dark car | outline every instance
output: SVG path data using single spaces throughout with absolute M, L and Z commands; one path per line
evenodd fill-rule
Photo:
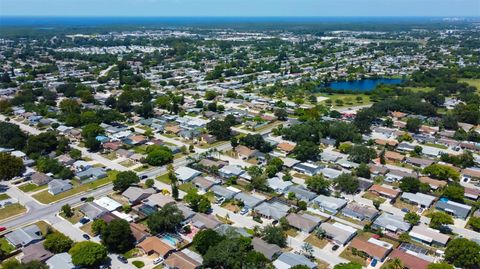
M 334 245 L 332 248 L 333 251 L 337 250 L 339 247 L 339 245 Z
M 122 255 L 118 255 L 117 258 L 118 260 L 125 264 L 129 263 L 128 262 L 126 258 Z
M 81 201 L 83 202 L 87 200 L 87 197 L 81 197 L 80 200 Z
M 80 223 L 84 225 L 85 224 L 89 222 L 91 220 L 87 218 L 81 218 L 79 221 Z
M 90 236 L 87 234 L 83 234 L 82 237 L 87 240 L 90 240 Z
M 143 175 L 142 174 L 141 179 L 147 179 L 149 177 L 147 175 Z
M 3 226 L 0 226 L 0 232 L 2 232 L 6 230 L 7 228 Z

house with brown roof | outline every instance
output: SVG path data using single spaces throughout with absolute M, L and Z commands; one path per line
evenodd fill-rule
M 282 249 L 278 246 L 274 244 L 270 244 L 266 242 L 262 239 L 255 236 L 252 240 L 252 245 L 254 250 L 263 254 L 267 259 L 272 260 L 276 258 L 282 251 Z
M 389 199 L 395 199 L 400 193 L 400 191 L 389 188 L 382 185 L 372 185 L 369 190 L 371 192 L 379 195 Z
M 154 236 L 150 236 L 145 239 L 139 244 L 137 244 L 137 247 L 141 249 L 146 255 L 151 255 L 155 254 L 161 257 L 165 258 L 175 250 L 173 247 L 168 244 L 164 242 L 158 237 Z
M 202 134 L 200 137 L 200 141 L 204 143 L 211 144 L 215 143 L 217 140 L 216 136 L 208 134 Z
M 406 163 L 422 168 L 424 168 L 434 163 L 435 161 L 430 159 L 413 157 L 407 157 L 405 161 Z
M 257 150 L 253 150 L 247 147 L 242 145 L 237 145 L 239 146 L 235 147 L 235 151 L 237 154 L 239 158 L 244 159 L 248 159 L 256 155 L 258 151 Z
M 393 140 L 377 139 L 374 140 L 375 144 L 385 146 L 389 146 L 393 147 L 397 146 L 398 142 L 399 141 Z
M 403 251 L 399 249 L 394 249 L 389 257 L 389 259 L 392 259 L 399 258 L 405 268 L 412 269 L 426 269 L 430 263 L 430 262 L 416 256 Z
M 476 169 L 466 168 L 461 171 L 462 178 L 465 179 L 480 179 L 480 169 Z
M 384 155 L 386 160 L 395 161 L 401 162 L 406 158 L 405 155 L 403 155 L 399 153 L 392 151 L 385 151 L 385 155 Z
M 143 135 L 130 135 L 125 141 L 127 144 L 132 145 L 138 145 L 143 144 L 148 141 L 147 137 L 146 137 Z
M 419 181 L 423 183 L 429 184 L 431 189 L 434 190 L 436 190 L 440 188 L 443 188 L 447 183 L 446 181 L 438 180 L 425 176 L 419 178 Z
M 293 150 L 295 147 L 295 145 L 290 143 L 282 142 L 277 145 L 278 150 L 279 150 L 286 155 L 290 154 Z
M 165 268 L 170 269 L 196 269 L 200 267 L 201 263 L 182 252 L 175 252 L 171 254 L 170 254 L 166 260 L 165 258 L 164 264 Z
M 107 142 L 103 144 L 102 145 L 103 149 L 108 150 L 115 151 L 119 149 L 122 145 L 123 144 L 119 141 L 114 141 L 112 142 Z
M 136 243 L 137 244 L 141 242 L 149 236 L 151 235 L 146 231 L 148 230 L 146 226 L 142 224 L 138 223 L 130 223 L 130 228 L 134 237 L 135 237 Z
M 182 130 L 180 126 L 178 125 L 167 125 L 165 128 L 165 132 L 168 134 L 175 134 L 175 135 L 179 133 Z
M 357 237 L 353 239 L 349 246 L 350 248 L 354 248 L 358 251 L 360 251 L 364 253 L 368 256 L 372 258 L 376 259 L 380 261 L 383 261 L 392 249 L 392 245 L 386 242 L 371 238 L 367 240 L 363 239 Z
M 394 118 L 399 119 L 404 118 L 407 114 L 402 112 L 396 111 L 392 112 L 391 111 L 391 116 Z
M 32 183 L 38 186 L 42 186 L 49 183 L 49 182 L 53 180 L 51 177 L 45 174 L 40 172 L 37 172 L 30 176 Z
M 43 241 L 37 243 L 29 245 L 22 249 L 23 255 L 22 260 L 21 258 L 22 263 L 28 263 L 32 261 L 37 261 L 44 262 L 55 254 L 45 249 L 43 245 Z

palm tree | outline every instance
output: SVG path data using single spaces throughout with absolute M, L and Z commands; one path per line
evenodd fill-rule
M 305 256 L 310 257 L 313 255 L 313 247 L 312 245 L 308 243 L 304 243 L 302 246 L 302 251 L 304 252 Z
M 388 263 L 387 269 L 403 269 L 404 267 L 402 261 L 398 258 L 396 258 L 392 260 Z
M 315 235 L 320 239 L 321 239 L 325 238 L 326 234 L 326 231 L 319 227 L 315 230 Z

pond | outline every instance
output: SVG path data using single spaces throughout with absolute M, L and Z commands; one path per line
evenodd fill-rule
M 402 83 L 404 81 L 401 79 L 379 78 L 381 79 L 367 79 L 348 81 L 337 81 L 331 82 L 326 84 L 325 87 L 330 88 L 334 90 L 359 91 L 366 92 L 374 90 L 378 85 L 383 84 L 388 84 L 393 85 Z

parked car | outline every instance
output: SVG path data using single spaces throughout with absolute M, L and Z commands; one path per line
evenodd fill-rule
M 78 221 L 83 225 L 84 225 L 90 221 L 90 219 L 86 218 L 82 218 Z
M 87 200 L 87 197 L 81 197 L 80 200 L 81 201 L 83 202 Z
M 406 213 L 409 213 L 409 209 L 407 208 L 403 208 L 400 210 Z
M 240 212 L 241 215 L 243 215 L 247 214 L 249 210 L 248 207 L 243 207 L 241 211 Z
M 339 245 L 334 245 L 332 248 L 333 251 L 337 250 L 339 247 Z
M 161 263 L 165 260 L 161 257 L 157 258 L 153 260 L 153 264 L 156 265 Z
M 143 175 L 142 174 L 141 179 L 147 179 L 149 177 L 147 175 Z
M 374 259 L 372 260 L 370 265 L 373 267 L 375 267 L 377 265 L 377 261 L 378 260 Z
M 82 237 L 87 240 L 90 240 L 90 236 L 87 234 L 83 234 Z
M 216 199 L 216 204 L 222 204 L 225 200 L 225 198 L 224 197 L 220 197 Z
M 118 255 L 117 258 L 119 261 L 125 264 L 129 263 L 128 262 L 128 260 L 122 255 Z
M 7 228 L 3 226 L 0 226 L 0 232 L 5 231 Z

